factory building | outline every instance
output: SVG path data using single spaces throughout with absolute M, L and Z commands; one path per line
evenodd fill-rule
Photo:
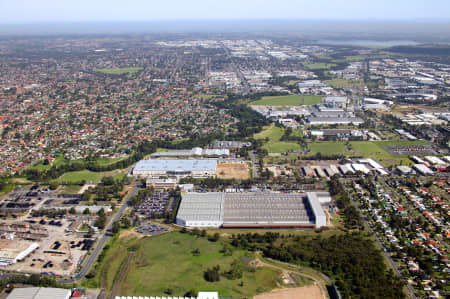
M 413 167 L 417 172 L 423 175 L 433 175 L 434 172 L 424 164 L 415 164 Z
M 182 297 L 174 296 L 176 297 L 169 296 L 165 296 L 161 297 L 157 296 L 143 296 L 145 297 L 139 296 L 140 297 L 134 296 L 116 296 L 115 299 L 219 299 L 219 295 L 218 292 L 199 292 L 197 297 Z
M 319 228 L 326 225 L 326 217 L 321 205 L 321 201 L 325 204 L 331 200 L 328 194 L 323 194 L 309 193 L 305 194 L 293 193 L 250 192 L 246 193 L 233 193 L 212 192 L 208 193 L 187 193 L 182 195 L 182 199 L 176 220 L 176 224 L 188 227 L 212 227 L 235 228 Z
M 212 157 L 226 157 L 230 155 L 230 150 L 228 149 L 203 149 L 199 147 L 197 147 L 190 150 L 170 150 L 168 151 L 155 153 L 150 156 L 155 157 L 191 157 L 195 156 Z
M 70 289 L 55 288 L 35 287 L 29 288 L 14 288 L 7 298 L 8 299 L 63 299 L 67 299 L 71 298 L 72 293 Z
M 178 178 L 185 177 L 204 178 L 216 176 L 217 160 L 210 160 L 142 160 L 137 163 L 132 172 L 133 176 L 140 178 L 174 177 Z

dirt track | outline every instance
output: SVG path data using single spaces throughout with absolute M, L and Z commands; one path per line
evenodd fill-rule
M 315 285 L 296 288 L 285 289 L 279 290 L 275 290 L 269 293 L 261 294 L 253 297 L 256 299 L 320 299 L 324 298 L 319 287 L 315 283 Z

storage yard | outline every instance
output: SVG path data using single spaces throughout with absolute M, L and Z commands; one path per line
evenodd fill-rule
M 99 229 L 95 227 L 95 222 L 98 216 L 94 214 L 102 208 L 107 214 L 111 206 L 88 206 L 86 202 L 81 202 L 81 194 L 61 194 L 57 191 L 51 191 L 34 187 L 23 189 L 19 188 L 1 199 L 5 210 L 14 209 L 13 213 L 9 212 L 8 216 L 4 216 L 0 224 L 0 265 L 2 269 L 22 272 L 63 276 L 69 276 L 74 273 L 86 254 L 93 245 L 95 239 L 99 234 Z M 17 209 L 16 205 L 12 205 L 8 203 L 20 203 L 25 202 L 26 206 L 21 204 L 22 208 Z M 86 208 L 90 210 L 89 214 L 85 213 Z M 72 213 L 67 212 L 73 207 Z

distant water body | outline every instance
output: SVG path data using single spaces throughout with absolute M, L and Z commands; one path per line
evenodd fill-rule
M 418 45 L 419 43 L 414 41 L 406 40 L 392 40 L 386 41 L 366 40 L 319 40 L 318 42 L 319 44 L 338 45 L 360 46 L 373 47 L 381 47 L 379 48 L 398 46 L 405 46 Z

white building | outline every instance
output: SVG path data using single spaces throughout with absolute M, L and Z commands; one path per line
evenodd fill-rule
M 16 288 L 8 295 L 7 299 L 69 299 L 72 293 L 70 289 L 54 288 L 34 287 L 29 288 Z
M 133 176 L 141 178 L 175 177 L 179 178 L 184 177 L 204 178 L 209 177 L 214 177 L 216 174 L 217 164 L 217 160 L 140 160 L 133 169 Z

